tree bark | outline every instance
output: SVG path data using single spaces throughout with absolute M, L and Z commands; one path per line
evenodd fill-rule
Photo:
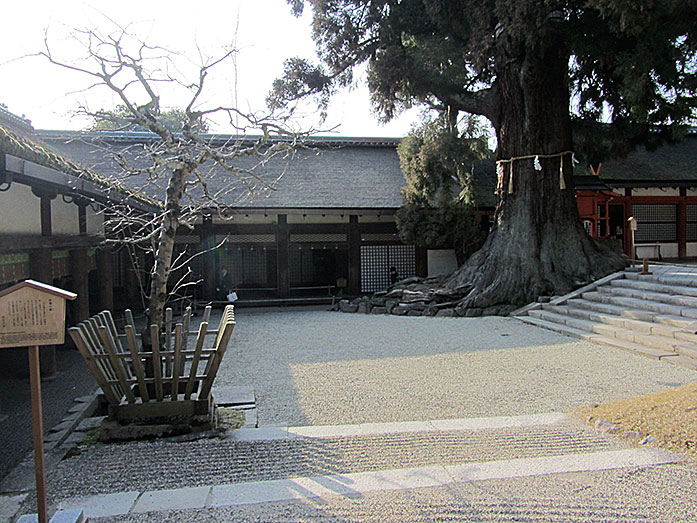
M 567 71 L 568 57 L 551 45 L 549 51 L 541 56 L 526 53 L 513 59 L 509 56 L 501 57 L 497 78 L 500 101 L 497 131 L 498 145 L 497 160 L 539 155 L 561 155 L 538 159 L 543 170 L 536 170 L 534 157 L 512 161 L 513 170 L 512 189 L 510 174 L 511 163 L 504 162 L 503 189 L 498 196 L 494 227 L 482 249 L 475 254 L 445 282 L 446 291 L 459 291 L 464 297 L 460 302 L 466 307 L 489 308 L 491 312 L 502 312 L 535 300 L 539 295 L 559 295 L 624 267 L 627 263 L 622 256 L 600 246 L 588 236 L 579 218 L 572 179 L 572 154 L 559 154 L 572 149 L 572 140 Z M 562 168 L 566 189 L 560 188 L 560 163 Z
M 174 170 L 168 182 L 168 186 L 166 191 L 165 210 L 162 217 L 155 255 L 155 260 L 152 272 L 150 292 L 148 303 L 148 321 L 143 334 L 143 340 L 149 340 L 149 325 L 157 325 L 161 329 L 167 297 L 167 283 L 171 265 L 176 235 L 181 215 L 181 201 L 184 191 L 186 179 L 191 169 L 185 166 Z

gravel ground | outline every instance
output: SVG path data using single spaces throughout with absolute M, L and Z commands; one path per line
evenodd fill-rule
M 252 386 L 256 392 L 260 426 L 277 424 L 308 425 L 401 421 L 504 415 L 517 415 L 554 411 L 570 411 L 584 404 L 597 403 L 649 393 L 697 381 L 697 375 L 694 371 L 619 350 L 570 338 L 504 317 L 462 318 L 430 318 L 348 314 L 314 310 L 269 312 L 241 309 L 237 315 L 237 325 L 216 381 L 216 386 L 233 385 Z
M 258 506 L 190 511 L 175 511 L 99 519 L 102 523 L 159 523 L 225 521 L 230 522 L 331 522 L 336 523 L 393 521 L 398 522 L 445 521 L 478 522 L 523 521 L 528 522 L 572 521 L 614 523 L 693 523 L 697 508 L 697 496 L 693 490 L 697 479 L 697 469 L 681 466 L 555 475 L 553 482 L 546 476 L 477 482 L 443 487 L 401 491 L 371 493 L 351 498 L 337 497 L 301 502 L 274 503 Z

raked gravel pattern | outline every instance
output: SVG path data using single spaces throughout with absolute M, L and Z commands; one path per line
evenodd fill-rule
M 178 443 L 165 440 L 131 443 L 127 445 L 96 445 L 86 448 L 82 454 L 68 459 L 59 465 L 49 479 L 49 492 L 56 492 L 59 499 L 115 492 L 154 490 L 211 485 L 419 467 L 439 464 L 444 465 L 617 450 L 628 446 L 614 438 L 600 433 L 574 420 L 568 420 L 555 425 L 487 430 L 376 434 L 367 436 L 319 438 L 293 438 L 278 440 L 247 442 L 213 439 L 184 443 Z
M 697 471 L 694 466 L 677 466 L 565 474 L 545 476 L 486 481 L 412 490 L 375 492 L 353 497 L 338 496 L 319 499 L 214 509 L 171 511 L 98 519 L 99 523 L 189 523 L 223 521 L 232 523 L 291 522 L 367 523 L 398 522 L 495 522 L 510 521 L 527 522 L 658 523 L 694 523 L 697 512 L 697 496 L 693 488 L 697 481 Z
M 435 318 L 348 314 L 316 310 L 285 310 L 273 312 L 242 309 L 237 312 L 237 324 L 214 386 L 240 385 L 253 387 L 256 393 L 260 425 L 310 425 L 402 421 L 526 414 L 555 411 L 570 411 L 581 405 L 643 394 L 697 381 L 695 371 L 639 356 L 620 350 L 570 338 L 505 317 L 461 318 Z

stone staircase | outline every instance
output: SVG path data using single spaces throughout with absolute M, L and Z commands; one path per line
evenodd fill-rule
M 554 299 L 548 303 L 535 304 L 525 307 L 513 314 L 520 320 L 564 334 L 615 347 L 697 370 L 697 283 L 697 271 L 679 270 L 669 267 L 656 267 L 653 274 L 642 274 L 629 270 L 611 275 L 568 295 Z

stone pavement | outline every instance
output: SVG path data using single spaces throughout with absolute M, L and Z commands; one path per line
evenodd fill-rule
M 215 384 L 252 386 L 256 393 L 262 429 L 229 433 L 226 438 L 179 443 L 169 440 L 112 445 L 89 445 L 59 464 L 48 474 L 51 508 L 83 505 L 105 521 L 503 521 L 692 521 L 697 508 L 693 485 L 697 482 L 697 471 L 692 464 L 674 463 L 680 458 L 648 447 L 636 447 L 560 415 L 582 404 L 632 396 L 693 382 L 697 377 L 694 371 L 569 338 L 506 318 L 417 318 L 339 314 L 320 311 L 239 311 L 237 328 Z M 23 511 L 32 509 L 30 498 Z

